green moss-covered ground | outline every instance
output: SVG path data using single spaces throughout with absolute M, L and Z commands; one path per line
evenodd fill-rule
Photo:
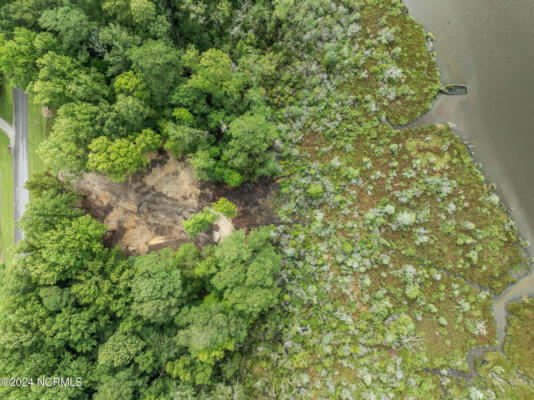
M 275 104 L 288 106 L 283 110 L 288 126 L 290 143 L 283 144 L 285 176 L 281 182 L 279 215 L 284 223 L 279 229 L 281 245 L 288 261 L 283 277 L 285 292 L 280 309 L 268 316 L 266 325 L 258 328 L 242 366 L 245 382 L 257 398 L 296 399 L 438 399 L 529 398 L 508 396 L 494 384 L 511 377 L 499 368 L 472 381 L 461 377 L 470 373 L 466 358 L 471 348 L 495 344 L 496 330 L 491 305 L 492 293 L 499 293 L 513 281 L 509 272 L 525 265 L 516 228 L 474 164 L 463 142 L 445 125 L 396 130 L 388 123 L 404 124 L 427 111 L 440 86 L 434 58 L 428 51 L 428 39 L 420 25 L 412 20 L 399 0 L 370 0 L 358 2 L 331 2 L 307 3 L 293 13 L 283 44 L 293 49 L 300 48 L 290 40 L 300 35 L 308 40 L 286 67 L 294 73 L 271 93 Z M 346 47 L 330 44 L 334 37 Z

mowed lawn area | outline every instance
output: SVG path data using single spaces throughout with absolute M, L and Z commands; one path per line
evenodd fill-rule
M 0 159 L 1 195 L 0 199 L 1 203 L 1 225 L 0 240 L 1 250 L 4 256 L 4 261 L 7 265 L 11 262 L 12 256 L 10 249 L 14 243 L 14 206 L 13 201 L 14 197 L 13 172 L 13 156 L 7 149 L 9 142 L 8 136 L 0 132 Z
M 3 256 L 3 262 L 10 263 L 12 256 L 8 250 L 14 243 L 14 209 L 13 200 L 14 196 L 13 191 L 13 155 L 6 149 L 9 145 L 9 140 L 6 134 L 0 131 L 0 188 L 1 192 L 0 197 L 1 212 L 0 219 L 0 252 Z M 0 117 L 4 119 L 8 124 L 13 124 L 13 95 L 12 88 L 8 83 L 4 76 L 0 78 Z
M 31 97 L 29 99 L 28 122 L 29 136 L 28 140 L 29 162 L 29 174 L 30 178 L 34 174 L 45 170 L 45 166 L 41 159 L 37 154 L 37 150 L 40 144 L 44 141 L 48 134 L 48 130 L 47 121 L 50 125 L 52 121 L 46 118 L 41 115 L 41 106 L 34 103 Z

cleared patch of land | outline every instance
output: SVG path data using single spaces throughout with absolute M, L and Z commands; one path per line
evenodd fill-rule
M 167 247 L 175 248 L 191 239 L 183 230 L 181 222 L 223 196 L 237 205 L 238 216 L 231 221 L 223 220 L 214 225 L 213 230 L 199 235 L 195 242 L 199 244 L 207 244 L 216 242 L 234 227 L 249 229 L 277 221 L 272 200 L 273 181 L 262 181 L 233 189 L 223 185 L 202 182 L 196 178 L 193 170 L 187 161 L 179 160 L 165 152 L 153 155 L 147 171 L 135 174 L 123 183 L 115 183 L 103 176 L 93 173 L 84 173 L 82 179 L 73 183 L 77 191 L 84 196 L 84 208 L 94 217 L 107 225 L 108 229 L 106 236 L 108 245 L 113 246 L 119 244 L 127 254 L 142 254 Z

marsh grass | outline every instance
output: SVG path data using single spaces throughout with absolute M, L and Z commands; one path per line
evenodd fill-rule
M 505 353 L 509 359 L 516 363 L 527 376 L 534 380 L 534 336 L 530 333 L 534 332 L 534 299 L 530 299 L 509 304 L 508 309 L 509 313 L 507 327 L 507 337 L 504 347 Z
M 499 293 L 513 281 L 509 273 L 523 263 L 516 229 L 470 157 L 465 145 L 445 125 L 395 131 L 389 123 L 404 124 L 428 110 L 439 86 L 438 72 L 423 29 L 408 16 L 400 0 L 330 1 L 309 2 L 293 15 L 293 25 L 287 23 L 284 39 L 275 45 L 278 50 L 285 48 L 286 75 L 269 92 L 273 104 L 283 108 L 279 115 L 289 134 L 280 138 L 283 172 L 278 209 L 282 224 L 276 232 L 287 261 L 281 279 L 284 289 L 281 306 L 255 330 L 242 363 L 246 384 L 257 398 L 270 399 L 476 398 L 480 393 L 491 397 L 487 382 L 458 380 L 429 370 L 468 371 L 467 358 L 470 348 L 494 344 L 496 332 L 491 305 L 492 293 Z M 333 37 L 341 46 L 331 45 Z

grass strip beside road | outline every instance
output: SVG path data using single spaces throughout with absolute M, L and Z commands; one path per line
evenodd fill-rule
M 14 243 L 14 230 L 15 226 L 14 217 L 14 207 L 13 156 L 7 149 L 9 142 L 8 138 L 3 132 L 0 136 L 0 160 L 1 182 L 1 227 L 0 246 L 4 253 L 4 262 L 7 264 L 11 263 L 13 255 L 11 250 Z M 28 157 L 29 163 L 29 173 L 30 177 L 36 173 L 45 170 L 44 164 L 37 154 L 38 147 L 42 141 L 44 141 L 47 135 L 47 118 L 43 117 L 40 112 L 41 106 L 33 103 L 30 98 L 29 103 L 28 117 L 29 141 Z M 12 114 L 13 105 L 12 100 L 12 90 L 3 80 L 2 84 L 0 102 L 0 116 L 12 125 L 13 121 Z M 12 110 L 8 113 L 7 109 Z M 11 118 L 7 119 L 8 114 Z
M 13 171 L 13 156 L 7 149 L 9 142 L 8 138 L 4 133 L 0 133 L 0 160 L 1 182 L 1 237 L 0 239 L 1 247 L 4 252 L 4 263 L 9 264 L 12 259 L 11 249 L 14 244 L 14 206 L 13 202 L 14 198 Z
M 36 105 L 31 97 L 29 98 L 28 123 L 29 136 L 28 139 L 29 152 L 28 156 L 29 162 L 29 176 L 31 177 L 36 173 L 44 171 L 46 169 L 44 163 L 38 155 L 37 150 L 40 144 L 45 140 L 48 135 L 47 123 L 48 119 L 42 116 L 40 111 L 41 109 L 41 105 Z

